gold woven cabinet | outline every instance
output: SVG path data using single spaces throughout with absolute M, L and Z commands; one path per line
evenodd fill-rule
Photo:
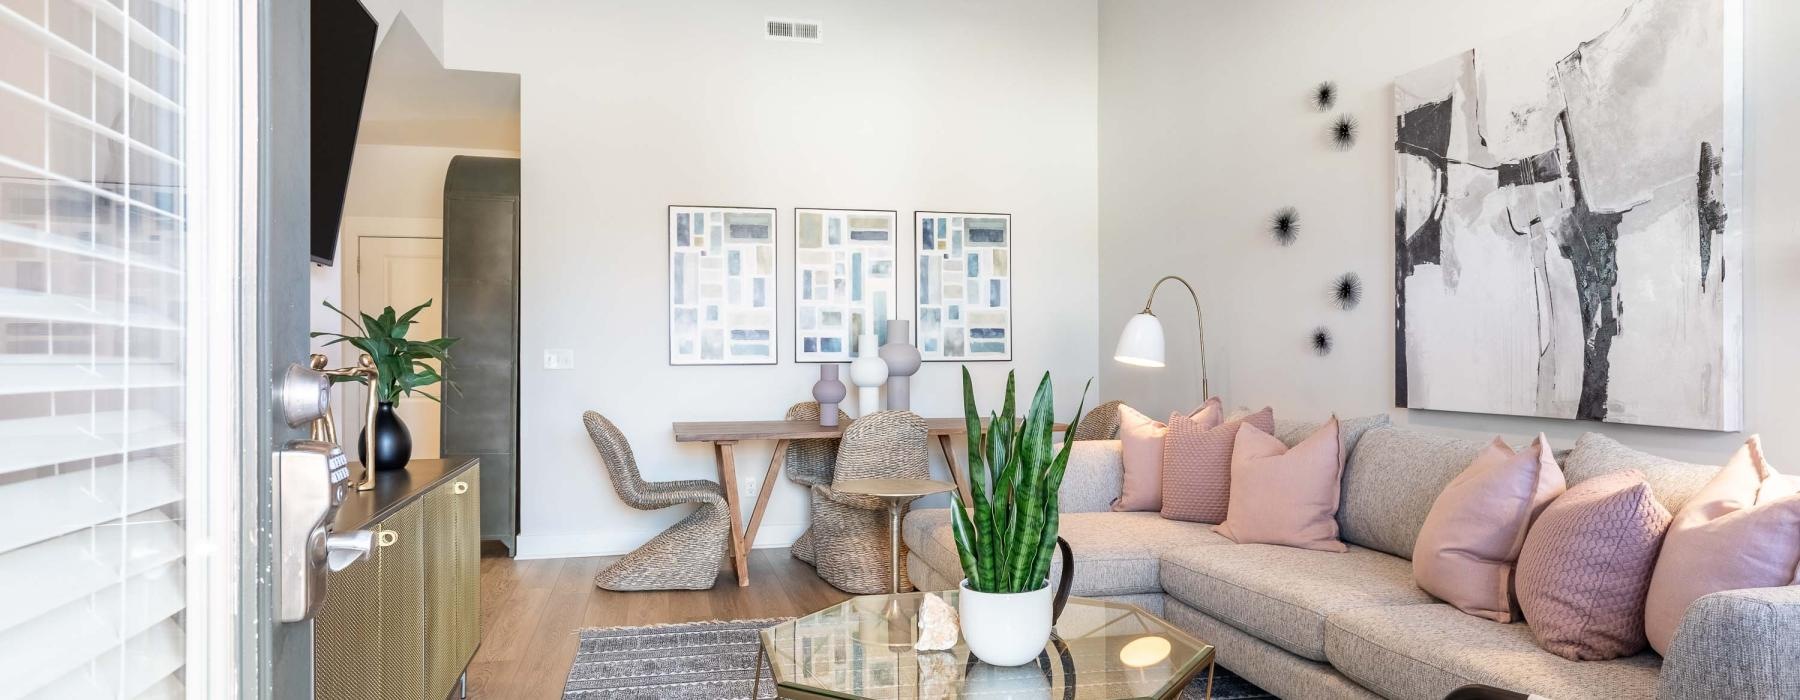
M 426 660 L 425 677 L 428 682 L 429 698 L 445 698 L 451 694 L 476 649 L 480 635 L 479 592 L 479 466 L 425 496 L 423 503 L 430 532 L 427 536 L 430 551 L 425 562 Z
M 377 531 L 377 547 L 369 558 L 328 575 L 327 595 L 315 621 L 315 697 L 321 700 L 437 700 L 451 696 L 479 641 L 479 467 L 473 467 L 435 486 L 389 516 L 368 527 Z
M 419 624 L 423 617 L 424 509 L 416 502 L 375 525 L 377 546 L 370 558 L 328 576 L 327 596 L 318 613 L 315 631 L 315 697 L 325 700 L 417 700 L 423 693 L 425 641 Z

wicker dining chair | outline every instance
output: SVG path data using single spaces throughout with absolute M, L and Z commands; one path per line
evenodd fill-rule
M 616 493 L 628 505 L 639 510 L 653 510 L 686 503 L 700 504 L 694 512 L 598 573 L 594 580 L 598 587 L 618 591 L 686 589 L 710 589 L 715 583 L 729 545 L 730 519 L 724 492 L 718 483 L 707 480 L 647 482 L 643 479 L 628 441 L 612 422 L 597 412 L 589 411 L 583 414 L 584 424 L 608 472 Z
M 812 486 L 813 546 L 816 553 L 815 566 L 821 578 L 838 589 L 855 594 L 889 593 L 891 582 L 887 503 L 879 498 L 836 493 L 829 484 Z M 882 411 L 856 419 L 842 435 L 832 476 L 832 485 L 856 479 L 891 478 L 929 479 L 928 428 L 924 418 L 907 411 Z M 905 575 L 905 550 L 899 553 L 902 591 L 912 588 Z
M 1072 439 L 1077 441 L 1108 440 L 1116 439 L 1120 424 L 1119 411 L 1122 401 L 1107 401 L 1096 406 L 1080 419 L 1079 423 L 1072 435 Z
M 816 485 L 829 485 L 840 440 L 822 438 L 789 441 L 786 451 L 783 470 L 789 480 L 809 489 Z M 810 564 L 815 560 L 812 529 L 810 525 L 790 547 L 792 556 Z M 803 402 L 792 405 L 785 414 L 785 420 L 815 422 L 821 418 L 818 402 Z M 849 423 L 851 419 L 843 410 L 837 409 L 839 425 Z

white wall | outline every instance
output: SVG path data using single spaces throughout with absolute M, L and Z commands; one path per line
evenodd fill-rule
M 791 278 L 780 276 L 781 365 L 737 367 L 670 367 L 666 348 L 666 205 L 717 204 L 778 207 L 780 272 L 790 272 L 793 207 L 893 208 L 906 223 L 915 209 L 1011 212 L 1015 230 L 1016 361 L 972 366 L 983 398 L 993 402 L 1010 367 L 1028 376 L 1054 372 L 1061 411 L 1072 411 L 1082 382 L 1095 373 L 1097 10 L 1095 0 L 927 0 L 903 3 L 779 2 L 490 2 L 452 0 L 445 7 L 446 64 L 449 68 L 516 72 L 522 74 L 523 228 L 522 255 L 521 555 L 529 557 L 628 551 L 687 513 L 687 507 L 646 513 L 629 509 L 616 497 L 579 418 L 588 409 L 607 414 L 627 433 L 646 479 L 718 478 L 708 446 L 675 444 L 669 429 L 673 420 L 778 419 L 790 403 L 807 400 L 818 366 L 793 363 Z M 930 364 L 914 378 L 915 411 L 928 415 L 961 415 L 958 365 Z M 804 491 L 781 479 L 758 544 L 784 547 L 806 521 Z M 760 36 L 764 17 L 809 18 L 824 22 L 823 44 L 772 42 Z M 749 442 L 738 447 L 742 493 L 756 494 L 773 445 Z M 553 372 L 540 369 L 545 348 L 573 348 L 577 368 Z
M 1397 0 L 1383 2 L 1112 0 L 1101 5 L 1100 76 L 1101 317 L 1097 351 L 1109 359 L 1117 334 L 1158 274 L 1178 273 L 1195 282 L 1205 300 L 1213 389 L 1234 405 L 1274 405 L 1279 415 L 1305 418 L 1391 411 L 1397 423 L 1472 436 L 1545 432 L 1562 447 L 1585 431 L 1599 430 L 1646 450 L 1676 458 L 1721 464 L 1747 435 L 1393 409 L 1392 79 L 1397 76 L 1492 39 L 1555 21 L 1571 9 L 1563 0 L 1496 2 Z M 1746 426 L 1764 433 L 1773 455 L 1800 454 L 1800 407 L 1787 398 L 1800 376 L 1791 358 L 1800 338 L 1794 311 L 1800 280 L 1792 271 L 1800 258 L 1800 174 L 1788 162 L 1800 149 L 1800 96 L 1792 82 L 1800 72 L 1800 5 L 1784 0 L 1746 0 Z M 1106 362 L 1100 370 L 1109 395 L 1164 412 L 1199 399 L 1191 363 L 1156 372 Z M 1339 110 L 1356 114 L 1362 125 L 1360 141 L 1350 152 L 1333 151 L 1323 139 L 1330 116 L 1314 112 L 1307 101 L 1313 84 L 1330 79 L 1342 90 Z M 1156 308 L 1169 329 L 1171 357 L 1193 358 L 1193 318 L 1178 290 L 1166 290 Z M 1285 204 L 1299 208 L 1304 225 L 1298 244 L 1277 247 L 1264 232 L 1266 217 Z M 1351 270 L 1365 282 L 1365 301 L 1349 313 L 1327 303 L 1328 281 Z M 1311 327 L 1328 325 L 1338 342 L 1330 357 L 1316 357 L 1306 344 Z

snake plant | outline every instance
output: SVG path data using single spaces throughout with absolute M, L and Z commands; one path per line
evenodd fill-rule
M 963 387 L 973 508 L 953 507 L 953 532 L 962 566 L 970 588 L 984 593 L 1023 593 L 1044 587 L 1059 532 L 1058 492 L 1069 458 L 1072 441 L 1065 441 L 1059 450 L 1055 449 L 1052 380 L 1046 372 L 1022 421 L 1015 421 L 1014 376 L 1009 372 L 1003 406 L 999 413 L 990 415 L 990 429 L 983 432 L 969 372 L 963 368 Z M 1071 426 L 1079 422 L 1082 407 L 1079 402 Z

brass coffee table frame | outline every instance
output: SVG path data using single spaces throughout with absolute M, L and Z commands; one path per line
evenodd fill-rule
M 1203 649 L 1170 677 L 1179 680 L 1170 684 L 1157 696 L 1155 700 L 1177 700 L 1204 668 L 1207 675 L 1205 698 L 1212 698 L 1216 669 L 1216 648 L 1209 644 L 1200 643 Z M 804 688 L 784 685 L 772 677 L 777 698 L 784 700 L 867 700 L 864 696 Z M 758 651 L 753 673 L 752 699 L 760 696 L 761 670 L 768 658 L 771 627 L 758 634 Z M 1065 677 L 1072 672 L 1066 643 L 1053 632 L 1050 644 L 1040 659 L 1053 655 L 1062 659 Z M 1080 597 L 1070 597 L 1070 602 L 1078 602 L 1130 607 L 1145 615 L 1150 614 L 1129 604 L 1101 601 Z M 1168 625 L 1168 632 L 1190 638 L 1187 634 L 1161 618 L 1150 615 Z M 963 642 L 959 639 L 957 646 L 962 648 Z

